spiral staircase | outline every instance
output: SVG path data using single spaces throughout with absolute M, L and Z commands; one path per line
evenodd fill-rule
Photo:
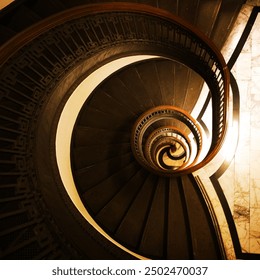
M 243 1 L 166 1 L 160 6 L 153 1 L 100 3 L 104 1 L 16 1 L 1 12 L 0 27 L 1 53 L 0 83 L 1 93 L 0 112 L 1 218 L 1 258 L 6 259 L 168 259 L 226 259 L 217 222 L 209 208 L 202 187 L 194 177 L 193 172 L 202 168 L 216 156 L 224 141 L 226 133 L 229 91 L 229 71 L 219 51 L 226 39 Z M 204 84 L 206 84 L 212 103 L 211 115 L 212 131 L 207 131 L 201 119 L 193 117 L 193 112 L 201 93 Z

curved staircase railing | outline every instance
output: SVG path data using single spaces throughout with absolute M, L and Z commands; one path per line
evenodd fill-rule
M 212 110 L 213 119 L 212 140 L 208 154 L 201 162 L 190 165 L 188 172 L 194 171 L 209 162 L 218 152 L 225 136 L 227 124 L 226 114 L 228 105 L 229 83 L 229 74 L 225 63 L 220 53 L 210 41 L 191 26 L 171 14 L 146 6 L 122 4 L 122 5 L 107 4 L 101 6 L 91 5 L 73 9 L 58 16 L 54 16 L 32 28 L 22 36 L 17 36 L 8 44 L 8 48 L 4 46 L 1 50 L 0 59 L 2 64 L 11 56 L 15 57 L 16 52 L 25 45 L 29 45 L 26 52 L 19 56 L 15 62 L 8 66 L 9 70 L 2 81 L 2 89 L 14 87 L 18 95 L 22 96 L 29 83 L 35 84 L 34 91 L 42 92 L 61 72 L 68 71 L 67 66 L 75 64 L 81 58 L 104 48 L 119 45 L 128 42 L 143 42 L 143 44 L 159 44 L 168 51 L 154 50 L 159 54 L 173 58 L 185 64 L 196 71 L 204 78 L 210 89 L 213 103 Z M 39 39 L 33 45 L 29 43 L 34 38 L 47 34 L 43 40 Z M 63 58 L 55 62 L 54 52 L 63 54 Z M 56 26 L 60 27 L 54 32 L 57 36 L 55 40 L 50 31 Z M 16 80 L 20 76 L 23 80 L 19 89 Z M 9 102 L 2 102 L 2 107 L 6 107 Z M 11 99 L 6 94 L 4 99 Z M 30 107 L 35 106 L 33 100 Z M 23 111 L 31 109 L 22 108 Z M 82 16 L 88 17 L 83 20 Z
M 24 227 L 33 226 L 42 228 L 42 240 L 49 240 L 50 244 L 54 243 L 36 211 L 30 211 L 32 197 L 37 196 L 37 201 L 42 192 L 46 198 L 40 200 L 39 210 L 49 213 L 45 208 L 46 202 L 55 205 L 55 201 L 60 200 L 59 191 L 54 193 L 47 188 L 60 185 L 58 171 L 48 170 L 47 177 L 39 175 L 39 169 L 57 168 L 54 147 L 53 132 L 62 109 L 60 104 L 64 105 L 69 95 L 82 79 L 99 67 L 118 58 L 138 54 L 148 54 L 179 61 L 199 73 L 208 85 L 212 98 L 212 117 L 213 121 L 212 142 L 205 158 L 198 160 L 203 141 L 200 129 L 188 113 L 183 113 L 180 108 L 170 109 L 171 115 L 186 126 L 183 132 L 174 122 L 165 126 L 171 131 L 165 132 L 163 124 L 155 128 L 155 132 L 149 132 L 148 141 L 144 146 L 138 135 L 134 147 L 134 153 L 144 155 L 150 164 L 155 165 L 160 174 L 161 170 L 168 175 L 189 173 L 202 167 L 216 155 L 222 144 L 226 133 L 229 86 L 229 72 L 219 51 L 205 36 L 183 21 L 169 13 L 145 5 L 121 4 L 114 4 L 91 5 L 78 7 L 53 16 L 35 25 L 18 35 L 0 48 L 0 85 L 1 91 L 0 102 L 1 156 L 0 163 L 3 168 L 1 172 L 1 184 L 11 192 L 6 195 L 21 193 L 21 197 L 16 195 L 15 200 L 23 199 L 22 208 L 30 213 L 35 219 L 25 218 Z M 48 106 L 47 121 L 41 126 L 42 115 L 46 110 Z M 190 131 L 195 139 L 196 149 L 191 145 L 189 137 Z M 14 213 L 17 209 L 17 204 L 13 205 L 11 199 L 9 207 Z M 49 141 L 39 140 L 39 135 L 45 135 L 49 136 Z M 41 152 L 37 140 L 41 141 L 43 147 Z M 53 225 L 53 230 L 59 236 L 58 230 Z M 49 102 L 54 95 L 55 102 Z M 35 245 L 39 254 L 40 248 Z M 159 108 L 151 108 L 155 112 Z
M 139 163 L 149 170 L 158 174 L 169 176 L 173 174 L 178 174 L 188 169 L 190 165 L 193 166 L 197 160 L 202 149 L 202 135 L 200 127 L 192 117 L 185 111 L 172 106 L 159 106 L 149 110 L 139 117 L 133 128 L 131 142 L 133 154 Z M 164 125 L 166 121 L 168 121 L 168 125 Z M 194 145 L 189 144 L 193 141 Z M 181 127 L 178 129 L 175 127 Z M 195 149 L 191 147 L 196 147 Z

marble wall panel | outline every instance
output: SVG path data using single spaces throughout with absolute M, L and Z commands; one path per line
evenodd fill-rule
M 251 208 L 250 215 L 250 247 L 249 249 L 251 253 L 260 253 L 260 218 L 259 220 L 260 214 L 260 209 L 259 207 L 257 208 Z
M 258 15 L 255 24 L 249 37 L 232 70 L 232 72 L 237 81 L 240 93 L 240 110 L 239 139 L 236 153 L 232 162 L 229 167 L 219 180 L 232 212 L 243 252 L 252 253 L 260 253 L 260 30 L 260 15 Z M 241 12 L 226 45 L 222 51 L 225 58 L 230 57 L 234 48 L 234 42 L 237 42 L 237 37 L 241 32 L 252 10 L 252 6 L 260 4 L 260 1 L 248 1 L 246 5 L 242 8 Z
M 247 5 L 258 6 L 260 6 L 260 0 L 247 0 Z

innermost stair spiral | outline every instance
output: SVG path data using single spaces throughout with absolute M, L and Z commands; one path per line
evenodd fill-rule
M 196 162 L 202 146 L 202 139 L 201 132 L 195 120 L 185 111 L 173 106 L 167 106 L 158 106 L 147 111 L 138 118 L 134 125 L 132 133 L 131 144 L 133 153 L 136 159 L 142 166 L 156 174 L 169 176 L 176 174 L 176 170 L 183 170 Z

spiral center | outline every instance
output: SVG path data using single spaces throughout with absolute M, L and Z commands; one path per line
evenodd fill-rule
M 137 161 L 148 170 L 161 175 L 173 175 L 178 171 L 183 170 L 195 161 L 200 149 L 201 143 L 201 137 L 199 129 L 196 126 L 196 122 L 188 113 L 173 106 L 159 106 L 149 110 L 140 116 L 133 127 L 132 138 L 131 144 L 133 153 Z

